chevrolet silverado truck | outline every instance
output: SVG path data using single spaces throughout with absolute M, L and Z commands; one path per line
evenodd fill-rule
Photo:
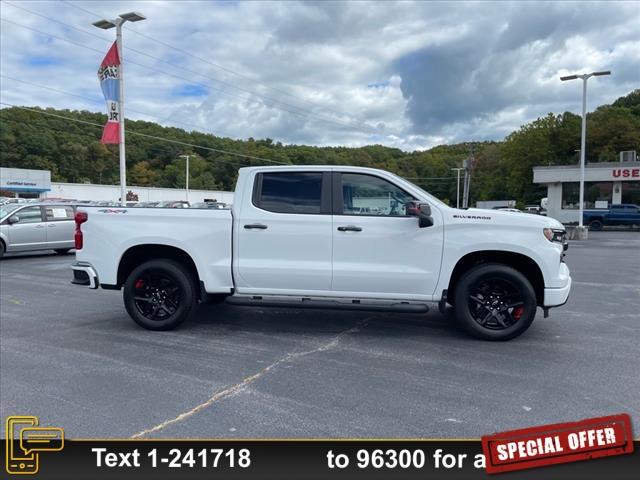
M 609 209 L 605 209 L 583 210 L 583 223 L 589 226 L 590 230 L 598 231 L 602 230 L 603 226 L 615 226 L 628 225 L 626 226 L 640 225 L 640 206 L 633 204 L 612 204 Z
M 454 209 L 410 182 L 391 173 L 375 169 L 340 166 L 243 167 L 239 172 L 232 208 L 226 210 L 118 208 L 81 207 L 77 213 L 72 283 L 95 289 L 122 289 L 125 308 L 136 324 L 151 330 L 170 330 L 185 321 L 200 302 L 221 301 L 242 306 L 344 309 L 416 313 L 427 312 L 431 303 L 437 303 L 442 313 L 450 303 L 460 324 L 472 335 L 486 340 L 507 340 L 522 334 L 531 324 L 540 306 L 546 317 L 549 308 L 566 303 L 572 280 L 563 259 L 567 246 L 564 226 L 551 218 L 492 210 Z

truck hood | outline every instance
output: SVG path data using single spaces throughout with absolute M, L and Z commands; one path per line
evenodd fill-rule
M 471 208 L 466 210 L 453 208 L 449 212 L 454 223 L 477 224 L 488 225 L 492 224 L 496 225 L 520 227 L 534 227 L 560 229 L 566 229 L 559 221 L 552 218 L 534 214 L 496 210 Z

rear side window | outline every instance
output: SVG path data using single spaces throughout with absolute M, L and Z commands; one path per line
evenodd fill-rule
M 254 204 L 258 207 L 265 210 L 278 213 L 303 214 L 321 214 L 322 182 L 323 174 L 319 172 L 283 172 L 279 173 L 261 173 L 262 180 L 257 186 L 254 196 Z
M 46 221 L 51 221 L 74 220 L 74 211 L 72 206 L 45 206 Z

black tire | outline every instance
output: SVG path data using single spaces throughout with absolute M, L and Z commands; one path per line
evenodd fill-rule
M 459 281 L 455 289 L 455 298 L 454 305 L 456 317 L 461 326 L 471 335 L 481 339 L 495 341 L 505 341 L 519 336 L 529 328 L 536 314 L 537 308 L 537 301 L 535 292 L 531 284 L 523 274 L 508 266 L 501 264 L 485 264 L 473 268 L 464 274 Z
M 61 255 L 67 254 L 70 250 L 71 249 L 54 249 L 55 253 Z
M 0 241 L 0 258 L 2 258 L 4 256 L 5 252 L 5 246 L 3 241 Z
M 589 227 L 591 231 L 601 231 L 603 226 L 603 223 L 599 220 L 593 220 L 589 223 Z
M 128 277 L 124 285 L 123 295 L 125 307 L 131 318 L 139 325 L 146 329 L 159 331 L 174 329 L 189 317 L 197 304 L 197 298 L 194 278 L 181 264 L 169 259 L 158 259 L 146 262 L 134 269 Z

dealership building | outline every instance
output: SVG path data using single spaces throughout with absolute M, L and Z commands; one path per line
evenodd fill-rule
M 584 190 L 585 208 L 589 209 L 600 208 L 607 208 L 612 204 L 627 203 L 640 204 L 640 161 L 626 161 L 609 163 L 590 163 L 585 165 L 585 185 Z M 565 223 L 577 222 L 579 218 L 579 192 L 580 170 L 579 164 L 572 166 L 539 166 L 533 168 L 533 183 L 547 185 L 547 208 L 548 216 Z
M 78 183 L 67 183 L 51 182 L 51 176 L 50 171 L 0 167 L 0 191 L 7 195 L 25 198 L 41 198 L 70 199 L 80 201 L 118 201 L 120 197 L 120 185 L 102 185 Z M 181 189 L 131 186 L 127 186 L 127 192 L 131 191 L 137 198 L 141 202 L 185 200 L 186 195 L 185 189 Z M 189 189 L 189 203 L 201 202 L 207 199 L 214 199 L 220 202 L 233 203 L 233 192 L 221 191 L 194 190 Z

